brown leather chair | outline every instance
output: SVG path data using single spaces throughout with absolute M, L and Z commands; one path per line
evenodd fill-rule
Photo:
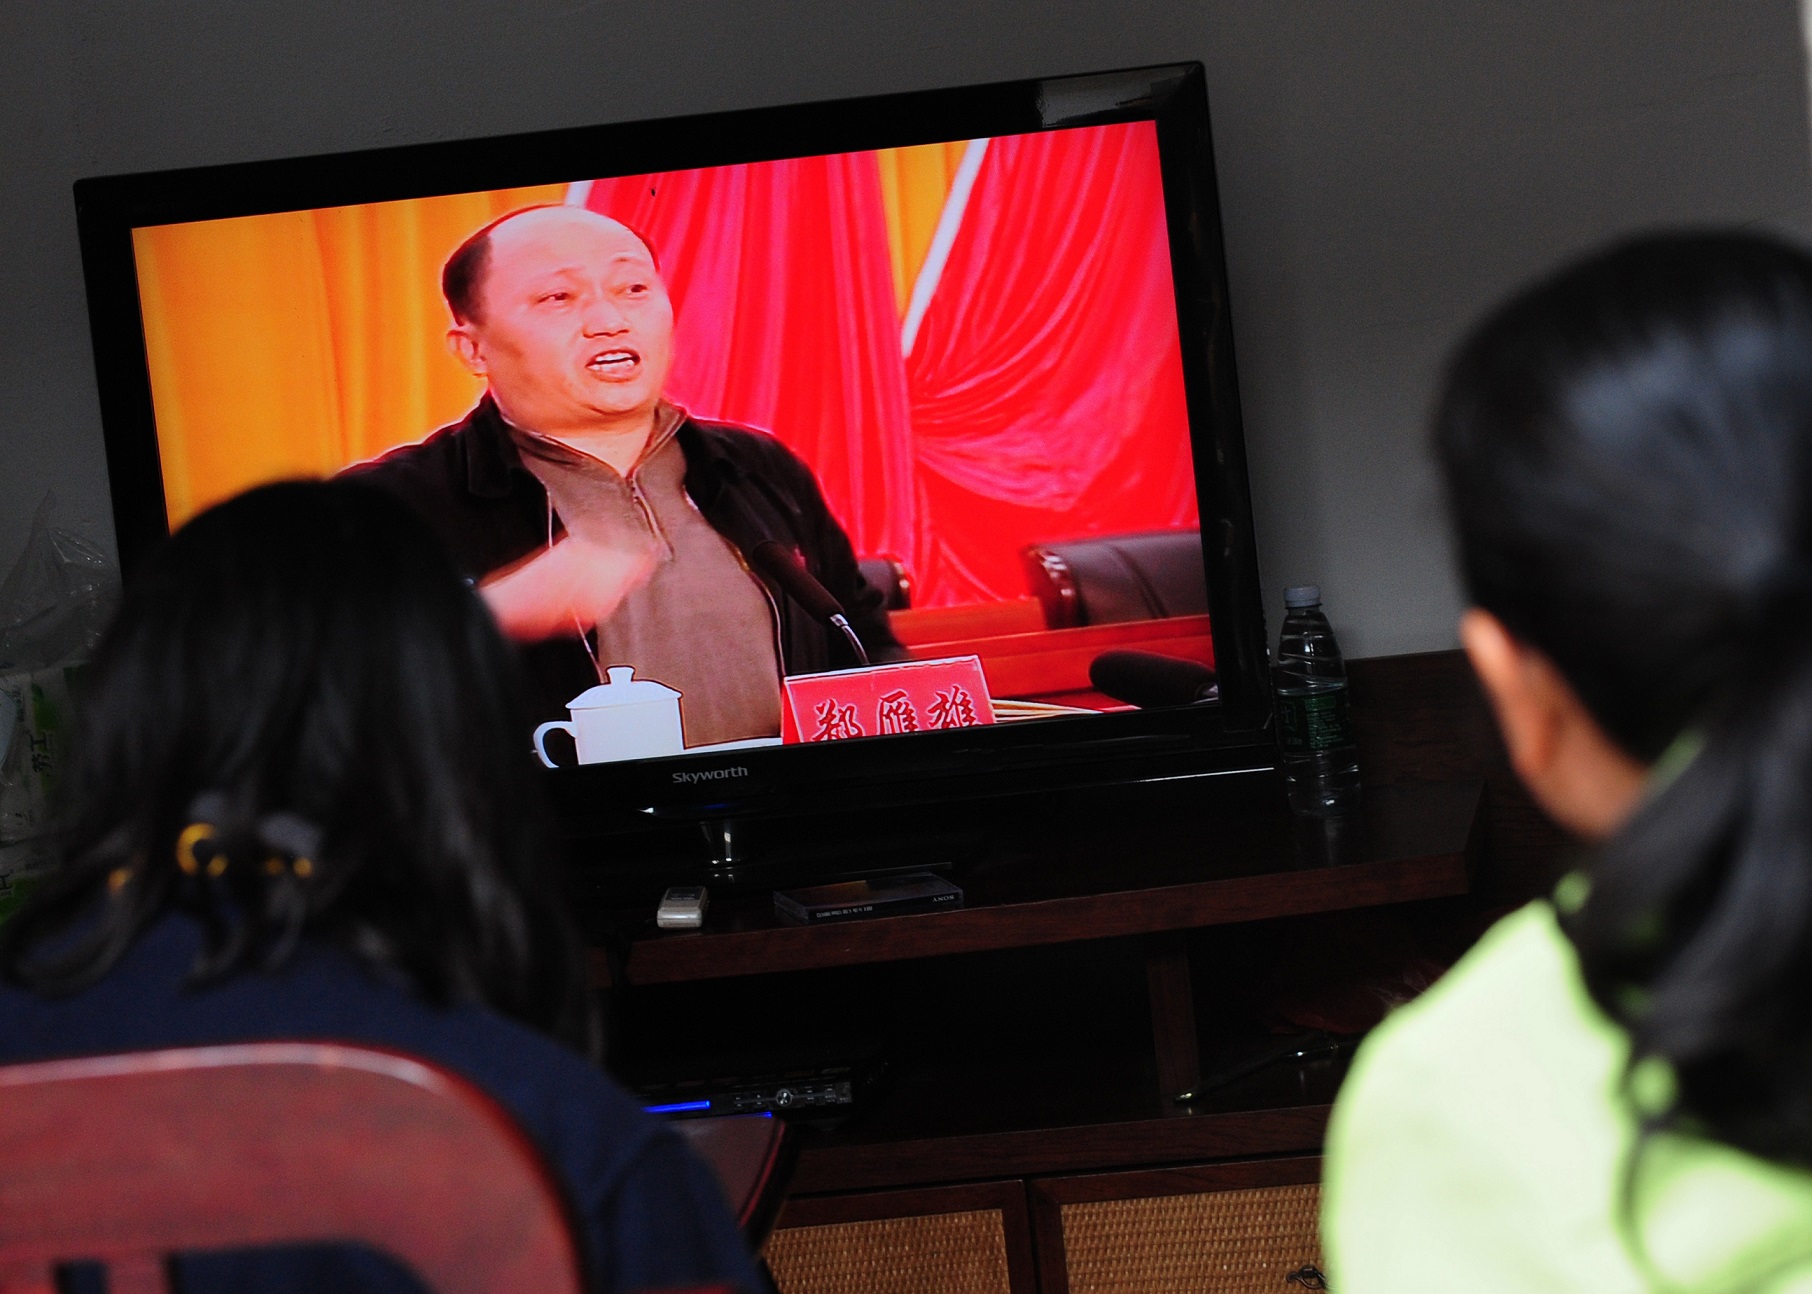
M 913 585 L 912 577 L 904 561 L 898 557 L 884 555 L 859 559 L 858 568 L 864 580 L 883 594 L 883 609 L 891 612 L 909 609 L 912 605 Z
M 173 1253 L 326 1241 L 361 1243 L 401 1259 L 441 1294 L 576 1294 L 582 1288 L 578 1256 L 563 1196 L 536 1149 L 496 1101 L 456 1075 L 402 1054 L 339 1044 L 268 1042 L 41 1062 L 0 1068 L 0 1294 L 52 1294 L 57 1265 L 75 1259 L 105 1263 L 112 1294 L 147 1294 L 168 1289 L 168 1258 Z
M 1048 628 L 1061 628 L 1208 614 L 1203 556 L 1199 529 L 1135 533 L 1029 546 L 1021 554 L 1032 594 L 1043 604 Z

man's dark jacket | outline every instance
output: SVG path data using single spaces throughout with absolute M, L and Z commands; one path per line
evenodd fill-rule
M 774 437 L 742 428 L 687 419 L 675 434 L 686 461 L 685 490 L 701 513 L 746 559 L 759 543 L 772 539 L 795 551 L 810 571 L 842 605 L 854 629 L 877 662 L 903 655 L 889 628 L 880 593 L 862 579 L 850 541 L 828 509 L 811 470 Z M 347 476 L 379 485 L 409 502 L 441 536 L 464 574 L 477 581 L 546 545 L 549 521 L 546 494 L 540 482 L 523 464 L 505 422 L 488 394 L 465 419 L 370 463 L 348 468 Z M 817 622 L 782 589 L 757 574 L 777 610 L 782 668 L 786 674 L 814 673 L 858 664 L 841 632 Z M 542 694 L 536 709 L 547 717 L 564 716 L 567 702 L 599 680 L 586 650 L 575 636 L 530 645 L 523 654 L 532 679 Z

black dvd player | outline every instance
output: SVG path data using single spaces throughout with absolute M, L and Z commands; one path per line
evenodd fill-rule
M 751 1074 L 665 1082 L 640 1086 L 638 1091 L 647 1112 L 682 1118 L 761 1113 L 818 1118 L 843 1116 L 851 1113 L 880 1077 L 883 1066 L 877 1055 L 852 1061 Z

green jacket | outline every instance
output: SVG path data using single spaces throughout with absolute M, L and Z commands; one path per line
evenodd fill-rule
M 1548 902 L 1537 902 L 1504 919 L 1428 993 L 1392 1015 L 1364 1044 L 1340 1095 L 1329 1130 L 1322 1221 L 1331 1288 L 1339 1294 L 1530 1291 L 1616 1294 L 1677 1291 L 1702 1294 L 1812 1294 L 1812 1174 L 1774 1165 L 1716 1143 L 1673 1135 L 1651 1139 L 1640 1160 L 1633 1210 L 1622 1209 L 1623 1174 L 1636 1142 L 1636 1118 L 1620 1087 L 1628 1053 L 1627 1038 L 1588 997 L 1573 950 Z

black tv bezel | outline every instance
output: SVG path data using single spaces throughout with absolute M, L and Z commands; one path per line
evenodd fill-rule
M 631 809 L 680 814 L 758 814 L 886 786 L 887 796 L 978 795 L 1065 784 L 1235 771 L 1271 765 L 1271 707 L 1264 622 L 1248 483 L 1205 76 L 1198 62 L 350 152 L 79 180 L 74 189 L 118 545 L 125 577 L 169 533 L 132 239 L 136 227 L 747 162 L 1142 120 L 1157 125 L 1220 702 L 934 733 L 589 766 L 550 774 L 559 801 L 572 811 Z M 694 781 L 678 775 L 730 769 L 738 775 Z

